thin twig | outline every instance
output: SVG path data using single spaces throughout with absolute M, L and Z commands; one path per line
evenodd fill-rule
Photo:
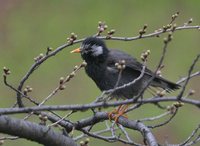
M 137 120 L 143 122 L 149 121 L 153 121 L 161 118 L 170 114 L 172 112 L 168 111 L 164 113 L 157 116 L 151 117 L 141 119 Z
M 68 113 L 59 120 L 47 126 L 47 127 L 51 127 L 54 126 L 65 119 L 66 118 L 68 117 L 73 113 L 75 112 L 71 111 Z
M 189 141 L 193 138 L 200 128 L 200 125 L 198 125 L 192 132 L 191 134 L 186 140 L 179 144 L 172 144 L 174 145 L 170 144 L 168 145 L 170 146 L 186 146 L 184 145 L 189 144 Z M 198 136 L 197 135 L 197 137 L 198 137 Z
M 25 95 L 24 94 L 24 93 L 18 90 L 10 84 L 7 82 L 7 76 L 3 76 L 4 78 L 4 84 L 11 89 L 17 93 L 21 94 L 23 98 L 24 97 L 28 99 L 28 100 L 37 105 L 38 104 L 32 97 Z
M 197 76 L 200 76 L 200 71 L 198 71 L 192 74 L 188 77 L 189 76 L 181 78 L 180 80 L 175 83 L 180 84 L 182 84 L 180 83 L 185 82 L 189 77 L 189 79 Z
M 75 75 L 75 73 L 81 69 L 81 68 L 85 66 L 85 62 L 82 62 L 79 66 L 74 69 L 72 73 L 69 74 L 71 75 L 69 75 L 64 79 L 63 79 L 62 83 L 58 84 L 60 85 L 54 89 L 42 102 L 38 104 L 38 108 L 39 107 L 41 106 L 51 98 L 59 91 L 64 89 L 63 86 L 64 88 L 64 84 L 65 84 L 71 80 Z M 25 120 L 27 120 L 32 114 L 33 116 L 33 112 L 31 112 L 31 113 L 27 115 L 24 119 Z
M 188 70 L 188 75 L 184 85 L 183 86 L 181 91 L 177 97 L 177 99 L 181 100 L 179 99 L 181 99 L 183 95 L 185 90 L 190 78 L 192 72 L 194 68 L 194 67 L 198 61 L 200 57 L 200 54 L 198 54 L 196 58 L 194 60 L 191 66 L 190 67 L 189 72 Z
M 140 74 L 137 78 L 130 82 L 121 86 L 116 87 L 116 88 L 104 91 L 104 94 L 106 94 L 119 90 L 130 86 L 134 84 L 143 77 L 143 74 L 144 76 L 146 66 L 144 64 L 143 66 Z
M 171 34 L 169 34 L 167 38 L 164 39 L 164 46 L 162 50 L 162 54 L 159 62 L 154 73 L 151 78 L 150 78 L 146 84 L 138 94 L 135 98 L 134 96 L 134 101 L 137 101 L 141 96 L 142 94 L 143 96 L 144 91 L 148 88 L 151 83 L 155 78 L 157 74 L 157 72 L 160 68 L 164 60 L 167 49 L 167 47 L 169 43 L 171 40 Z
M 128 144 L 136 146 L 140 146 L 142 145 L 134 142 L 129 142 L 125 140 L 115 137 L 112 136 L 110 137 L 103 136 L 92 133 L 85 130 L 81 130 L 82 132 L 92 137 L 103 140 L 108 142 L 112 142 L 110 143 L 114 142 L 119 141 L 125 144 Z
M 59 88 L 68 82 L 73 78 L 75 73 L 81 69 L 81 68 L 85 66 L 85 62 L 84 62 L 82 63 L 78 66 L 78 67 L 74 69 L 72 73 L 69 73 L 71 74 L 67 76 L 62 82 L 62 84 L 61 84 L 57 87 L 43 100 L 38 106 L 41 106 L 42 105 L 56 94 L 59 90 L 63 90 L 64 89 Z
M 126 137 L 128 141 L 128 142 L 132 143 L 133 142 L 129 136 L 129 134 L 128 133 L 122 125 L 119 125 L 119 127 Z
M 174 112 L 173 112 L 171 117 L 167 120 L 162 123 L 161 123 L 157 125 L 151 126 L 146 126 L 149 128 L 153 129 L 159 127 L 160 127 L 167 124 L 174 118 L 178 111 L 178 108 L 176 108 Z

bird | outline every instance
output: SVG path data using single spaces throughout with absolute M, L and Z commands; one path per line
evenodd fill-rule
M 108 48 L 104 41 L 100 38 L 92 36 L 85 38 L 80 47 L 70 52 L 73 53 L 80 53 L 82 58 L 87 64 L 85 67 L 85 71 L 88 76 L 95 82 L 97 86 L 102 92 L 105 91 L 116 88 L 116 84 L 118 88 L 119 87 L 129 83 L 139 77 L 141 73 L 143 68 L 143 64 L 136 60 L 137 59 L 126 53 L 122 51 L 116 49 L 112 49 Z M 151 78 L 154 77 L 152 81 L 150 82 L 150 86 L 154 87 L 158 87 L 163 89 L 169 92 L 170 91 L 175 90 L 180 88 L 180 85 L 179 85 L 157 75 L 154 72 L 147 68 L 145 68 L 143 76 L 138 81 L 131 85 L 120 89 L 113 92 L 110 96 L 119 99 L 129 99 L 133 98 L 138 95 L 141 91 L 148 83 Z M 120 70 L 116 67 L 116 63 L 119 63 L 120 61 L 124 63 L 124 67 L 120 75 L 120 80 L 119 77 Z M 119 112 L 121 107 L 123 110 L 122 114 L 126 108 L 120 106 L 118 110 Z

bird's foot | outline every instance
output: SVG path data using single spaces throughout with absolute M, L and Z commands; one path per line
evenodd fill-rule
M 128 105 L 121 105 L 116 109 L 115 109 L 112 111 L 108 113 L 108 117 L 110 121 L 113 120 L 116 122 L 114 123 L 118 123 L 118 120 L 120 116 L 122 116 L 126 118 L 127 118 L 129 117 L 125 114 L 128 108 Z

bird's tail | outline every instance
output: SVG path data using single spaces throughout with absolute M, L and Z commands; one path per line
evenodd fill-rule
M 151 86 L 158 87 L 160 87 L 167 90 L 169 92 L 173 90 L 179 89 L 181 86 L 180 85 L 167 80 L 161 77 L 155 77 L 151 83 Z

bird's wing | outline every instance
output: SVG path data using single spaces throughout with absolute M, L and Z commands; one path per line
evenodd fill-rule
M 107 65 L 110 69 L 112 68 L 113 70 L 117 70 L 116 66 L 115 68 L 115 63 L 117 63 L 122 60 L 126 60 L 125 61 L 126 68 L 124 69 L 134 70 L 132 71 L 137 71 L 141 72 L 143 65 L 134 58 L 131 56 L 130 55 L 118 50 L 113 50 L 115 49 L 111 50 L 110 51 L 108 55 L 107 61 Z M 152 76 L 153 72 L 146 68 L 145 70 L 145 74 L 147 74 L 151 76 Z
M 107 64 L 108 68 L 109 68 L 116 71 L 116 72 L 118 71 L 116 67 L 115 68 L 115 63 L 119 62 L 121 60 L 125 60 L 125 62 L 126 68 L 124 70 L 130 73 L 136 73 L 138 70 L 138 73 L 139 75 L 142 69 L 143 65 L 134 58 L 131 56 L 121 51 L 117 50 L 111 50 L 109 53 L 107 60 Z M 163 78 L 156 75 L 151 84 L 151 86 L 157 87 L 160 87 L 164 89 L 174 90 L 180 88 L 180 85 L 178 85 Z M 147 68 L 145 68 L 145 72 L 144 73 L 146 77 L 152 77 L 155 73 L 150 70 Z

